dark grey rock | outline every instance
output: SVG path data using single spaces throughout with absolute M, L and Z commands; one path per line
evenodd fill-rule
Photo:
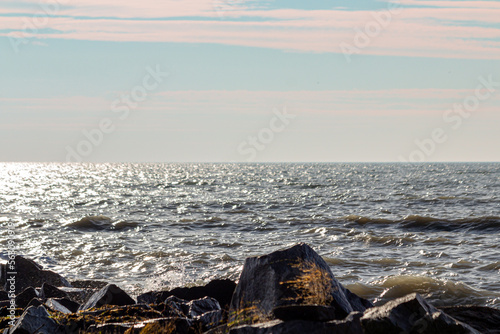
M 8 334 L 23 334 L 27 333 L 48 334 L 54 334 L 61 333 L 58 325 L 50 316 L 46 309 L 42 306 L 35 307 L 31 306 L 26 310 L 16 322 L 14 326 L 9 330 Z
M 138 303 L 151 304 L 159 304 L 163 302 L 167 297 L 167 296 L 160 295 L 164 292 L 158 291 L 150 291 L 137 296 L 137 301 Z
M 5 291 L 0 291 L 0 301 L 6 301 L 10 300 L 8 293 Z
M 83 288 L 67 287 L 59 287 L 58 289 L 64 292 L 70 300 L 80 304 L 85 304 L 90 298 L 93 294 L 99 291 L 99 289 L 95 289 L 91 288 L 87 289 Z
M 145 303 L 150 304 L 154 303 L 158 304 L 162 302 L 170 296 L 175 296 L 182 299 L 188 300 L 194 300 L 206 297 L 211 297 L 216 299 L 219 303 L 222 309 L 228 309 L 234 291 L 236 286 L 236 283 L 230 280 L 222 280 L 218 279 L 210 282 L 204 286 L 185 288 L 176 288 L 170 291 L 153 291 L 142 294 L 137 297 L 138 303 Z
M 65 292 L 50 284 L 46 283 L 44 283 L 41 288 L 40 291 L 40 298 L 44 300 L 48 299 L 49 298 L 69 298 L 69 297 L 66 292 Z
M 305 244 L 300 244 L 285 250 L 274 252 L 268 255 L 246 259 L 238 284 L 233 295 L 229 312 L 230 316 L 229 321 L 233 321 L 238 317 L 247 312 L 249 308 L 256 308 L 264 317 L 271 316 L 271 311 L 276 307 L 297 304 L 321 304 L 334 307 L 338 319 L 343 319 L 350 313 L 354 311 L 362 312 L 367 308 L 373 306 L 370 302 L 353 294 L 339 283 L 334 277 L 328 265 L 312 248 Z M 309 283 L 293 283 L 299 279 L 304 280 L 310 279 Z
M 81 305 L 68 299 L 62 298 L 50 298 L 45 301 L 45 305 L 51 309 L 65 314 L 76 313 L 78 310 L 80 306 Z
M 93 295 L 85 304 L 86 305 L 81 306 L 80 310 L 85 310 L 96 307 L 100 307 L 106 305 L 114 305 L 119 306 L 132 305 L 136 302 L 125 292 L 117 286 L 113 284 L 109 284 Z
M 188 304 L 189 307 L 188 312 L 188 317 L 193 318 L 204 314 L 209 312 L 218 311 L 222 310 L 219 303 L 216 299 L 208 297 L 203 298 L 191 301 Z
M 193 320 L 201 324 L 203 329 L 206 330 L 213 328 L 217 326 L 222 323 L 223 319 L 223 313 L 222 309 L 217 311 L 213 311 L 207 312 L 201 315 L 193 317 Z
M 500 310 L 495 308 L 480 306 L 450 306 L 439 308 L 450 316 L 466 324 L 483 333 L 494 334 L 500 334 Z
M 15 299 L 16 303 L 16 306 L 23 309 L 27 307 L 31 300 L 38 297 L 38 295 L 36 291 L 33 287 L 29 287 L 17 295 Z
M 175 296 L 171 296 L 166 299 L 164 303 L 167 307 L 169 311 L 169 313 L 168 314 L 173 316 L 178 315 L 183 317 L 187 317 L 189 313 L 189 308 L 188 301 L 177 297 Z
M 212 328 L 219 325 L 223 319 L 223 312 L 217 300 L 209 297 L 203 298 L 191 301 L 187 304 L 189 305 L 188 318 L 190 318 L 201 324 L 202 328 L 205 330 Z
M 199 321 L 204 327 L 212 323 L 212 328 L 215 324 L 219 324 L 222 319 L 222 310 L 217 300 L 213 298 L 207 297 L 191 301 L 184 300 L 174 296 L 170 296 L 165 301 L 166 310 L 164 314 L 171 317 L 173 316 L 184 317 Z
M 284 306 L 281 306 L 273 309 L 273 314 L 275 318 L 285 321 L 297 320 L 320 321 L 324 322 L 333 320 L 338 319 L 340 315 L 338 315 L 335 308 L 330 306 L 316 305 L 288 305 Z
M 189 301 L 173 296 L 169 296 L 163 303 L 150 305 L 152 308 L 162 313 L 165 317 L 172 318 L 183 318 L 188 319 L 204 330 L 206 330 L 218 325 L 223 321 L 224 315 L 217 300 L 213 298 L 207 297 L 195 300 Z
M 364 333 L 359 320 L 362 313 L 356 312 L 341 321 L 337 320 L 328 322 L 317 322 L 301 320 L 284 321 L 278 320 L 274 320 L 262 323 L 251 325 L 245 325 L 233 328 L 228 332 L 231 334 L 362 334 Z
M 417 333 L 440 334 L 452 334 L 471 333 L 478 334 L 479 332 L 467 325 L 451 317 L 445 313 L 437 309 L 431 305 L 417 293 L 415 293 L 390 301 L 382 306 L 371 308 L 366 311 L 361 319 L 362 326 L 367 334 L 375 334 L 379 333 L 384 334 Z
M 36 307 L 44 304 L 42 302 L 39 298 L 33 298 L 27 305 L 25 308 L 29 308 L 30 306 L 34 306 Z
M 6 265 L 1 267 L 2 272 L 0 276 L 2 280 L 1 282 L 4 286 L 4 290 L 8 291 L 9 289 L 7 279 L 12 275 L 7 275 L 7 272 L 12 271 L 18 272 L 15 276 L 16 284 L 15 283 L 16 294 L 19 293 L 29 287 L 40 288 L 45 282 L 57 286 L 70 286 L 70 283 L 60 275 L 52 271 L 47 270 L 43 270 L 43 267 L 31 260 L 20 256 L 15 256 L 15 269 L 9 269 L 8 271 Z

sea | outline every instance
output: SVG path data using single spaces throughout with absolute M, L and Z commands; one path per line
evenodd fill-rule
M 300 243 L 307 243 L 323 257 L 338 280 L 352 291 L 378 304 L 417 291 L 437 306 L 464 304 L 484 305 L 500 308 L 500 163 L 255 163 L 249 164 L 211 163 L 105 164 L 27 163 L 0 163 L 0 261 L 6 261 L 8 239 L 14 240 L 16 254 L 28 257 L 71 280 L 86 279 L 99 280 L 117 284 L 134 296 L 147 291 L 205 284 L 218 277 L 238 280 L 245 258 L 262 255 Z

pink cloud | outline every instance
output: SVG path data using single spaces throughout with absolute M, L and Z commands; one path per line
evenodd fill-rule
M 249 21 L 216 20 L 212 2 L 184 1 L 160 1 L 146 0 L 138 7 L 136 2 L 129 1 L 121 2 L 119 6 L 114 2 L 91 0 L 83 5 L 61 9 L 60 13 L 71 17 L 50 17 L 42 28 L 56 29 L 61 34 L 33 33 L 22 32 L 23 22 L 29 22 L 33 17 L 4 17 L 0 23 L 0 29 L 19 29 L 9 35 L 26 37 L 108 41 L 125 41 L 207 43 L 270 48 L 290 51 L 328 53 L 341 53 L 341 43 L 357 48 L 360 54 L 483 59 L 497 59 L 500 55 L 500 30 L 494 26 L 474 26 L 474 22 L 497 23 L 500 16 L 500 6 L 491 5 L 489 1 L 477 1 L 474 8 L 471 1 L 406 1 L 409 4 L 425 5 L 430 2 L 436 6 L 428 8 L 403 8 L 400 14 L 392 15 L 390 24 L 383 28 L 380 34 L 371 38 L 368 47 L 359 47 L 356 43 L 356 27 L 364 31 L 366 25 L 376 23 L 372 11 L 315 10 L 310 11 L 289 9 L 275 10 L 241 10 L 236 7 L 224 14 L 230 17 L 247 17 Z M 208 18 L 206 20 L 133 20 L 129 18 L 162 18 L 177 16 L 195 16 Z M 101 19 L 108 16 L 120 17 L 124 19 Z M 85 19 L 77 19 L 73 16 L 94 17 Z M 463 25 L 462 21 L 469 21 L 470 25 Z M 257 21 L 253 20 L 255 16 L 261 19 Z

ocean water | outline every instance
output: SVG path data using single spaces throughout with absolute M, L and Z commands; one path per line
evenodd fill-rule
M 58 272 L 69 279 L 95 279 L 116 283 L 135 295 L 148 290 L 206 283 L 215 278 L 238 279 L 245 257 L 263 254 L 302 242 L 308 243 L 327 261 L 336 277 L 351 290 L 379 304 L 416 290 L 437 305 L 472 304 L 500 307 L 500 163 L 386 164 L 69 164 L 3 163 L 0 167 L 0 258 L 6 260 L 7 225 L 13 222 L 17 254 L 33 258 L 47 268 Z

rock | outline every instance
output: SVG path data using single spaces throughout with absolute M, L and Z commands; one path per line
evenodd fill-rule
M 16 306 L 24 309 L 29 304 L 31 300 L 38 297 L 38 295 L 36 291 L 33 287 L 29 287 L 17 295 L 15 299 L 16 301 Z
M 0 276 L 2 279 L 2 283 L 4 286 L 4 290 L 8 291 L 9 289 L 7 279 L 12 275 L 7 275 L 7 272 L 13 271 L 18 273 L 15 275 L 16 285 L 15 283 L 16 294 L 29 287 L 33 287 L 37 288 L 42 286 L 44 282 L 56 286 L 70 286 L 70 283 L 60 275 L 54 272 L 47 270 L 43 270 L 43 267 L 31 260 L 20 256 L 15 256 L 15 270 L 7 270 L 7 266 L 2 266 L 2 272 Z
M 207 313 L 221 311 L 221 308 L 217 300 L 213 298 L 207 297 L 191 301 L 187 301 L 174 296 L 171 296 L 166 299 L 164 303 L 169 309 L 168 316 L 180 316 L 192 319 L 202 316 Z
M 361 316 L 361 312 L 354 312 L 343 321 L 318 322 L 299 320 L 284 321 L 278 320 L 274 320 L 262 323 L 251 325 L 245 325 L 233 328 L 228 332 L 231 334 L 305 334 L 360 334 L 364 333 L 359 320 Z
M 0 291 L 0 301 L 8 301 L 10 299 L 8 293 L 5 291 Z
M 44 304 L 42 302 L 39 298 L 34 298 L 24 307 L 26 308 L 30 308 L 28 307 L 33 306 L 37 307 Z
M 285 321 L 297 320 L 320 321 L 328 321 L 335 320 L 339 316 L 336 312 L 335 308 L 330 306 L 314 305 L 287 305 L 285 306 L 281 306 L 273 309 L 273 314 L 275 318 Z
M 217 300 L 213 298 L 207 297 L 195 300 L 189 301 L 181 299 L 175 296 L 171 296 L 166 299 L 164 303 L 152 305 L 155 310 L 162 312 L 163 315 L 170 318 L 175 317 L 184 318 L 192 320 L 204 329 L 208 329 L 218 325 L 223 321 L 223 313 Z M 160 306 L 164 304 L 164 308 Z
M 382 306 L 371 308 L 366 311 L 361 319 L 362 326 L 367 334 L 377 333 L 390 334 L 408 333 L 451 334 L 469 333 L 480 334 L 475 329 L 453 318 L 429 304 L 418 293 L 414 293 L 388 302 Z
M 40 298 L 46 300 L 44 299 L 55 298 L 69 298 L 69 296 L 65 292 L 50 284 L 46 283 L 44 283 L 41 288 L 40 291 Z
M 170 296 L 175 296 L 187 300 L 194 300 L 206 297 L 211 297 L 216 299 L 219 303 L 222 309 L 228 309 L 236 285 L 233 281 L 225 279 L 226 280 L 214 280 L 203 286 L 187 288 L 176 288 L 170 291 L 148 292 L 138 296 L 138 303 L 145 303 L 149 304 L 154 303 L 160 303 Z
M 61 290 L 67 293 L 71 300 L 83 305 L 91 298 L 91 296 L 109 284 L 101 281 L 85 280 L 76 280 L 71 282 L 72 287 L 57 287 Z
M 69 299 L 79 304 L 85 304 L 95 292 L 100 291 L 97 289 L 89 289 L 70 287 L 59 287 L 58 289 L 62 291 L 66 294 Z
M 188 318 L 190 318 L 201 324 L 203 329 L 209 329 L 214 327 L 218 325 L 222 322 L 223 318 L 223 312 L 217 300 L 209 297 L 203 298 L 191 301 L 187 304 L 189 305 Z
M 85 304 L 86 305 L 81 306 L 80 310 L 85 310 L 96 307 L 100 307 L 104 305 L 118 305 L 116 306 L 132 305 L 136 302 L 125 292 L 117 286 L 113 284 L 109 284 L 93 295 L 91 297 Z
M 201 324 L 203 329 L 206 330 L 213 328 L 217 326 L 223 322 L 223 313 L 222 309 L 217 311 L 213 311 L 207 312 L 201 315 L 193 317 L 193 320 Z
M 42 306 L 35 307 L 31 306 L 26 310 L 16 322 L 14 326 L 9 330 L 8 334 L 23 334 L 28 333 L 47 334 L 51 334 L 62 333 L 59 329 L 57 324 L 50 316 L 46 309 Z
M 68 299 L 62 298 L 50 298 L 45 301 L 45 305 L 51 309 L 62 313 L 67 314 L 76 313 L 78 310 L 80 306 L 81 305 Z
M 189 312 L 189 308 L 188 301 L 179 298 L 175 296 L 170 296 L 165 300 L 164 304 L 166 305 L 167 309 L 166 315 L 169 316 L 177 316 L 186 317 Z
M 162 303 L 162 299 L 163 301 L 168 297 L 163 298 L 163 292 L 159 291 L 150 291 L 148 292 L 147 292 L 137 296 L 137 303 L 152 304 L 158 304 Z
M 480 306 L 449 306 L 439 308 L 450 316 L 466 324 L 483 333 L 496 334 L 500 334 L 500 310 L 495 308 Z
M 203 315 L 203 314 L 214 311 L 220 311 L 221 309 L 219 303 L 216 299 L 208 297 L 203 298 L 191 301 L 188 304 L 189 307 L 188 312 L 188 317 L 192 318 Z
M 341 285 L 334 277 L 328 265 L 312 248 L 305 244 L 299 244 L 288 249 L 272 253 L 268 255 L 246 259 L 239 281 L 232 298 L 230 309 L 230 322 L 239 317 L 244 317 L 252 312 L 254 316 L 265 318 L 271 316 L 271 311 L 276 307 L 297 304 L 317 304 L 335 307 L 336 319 L 342 319 L 350 313 L 356 311 L 362 312 L 367 308 L 373 306 L 370 302 L 355 295 Z

